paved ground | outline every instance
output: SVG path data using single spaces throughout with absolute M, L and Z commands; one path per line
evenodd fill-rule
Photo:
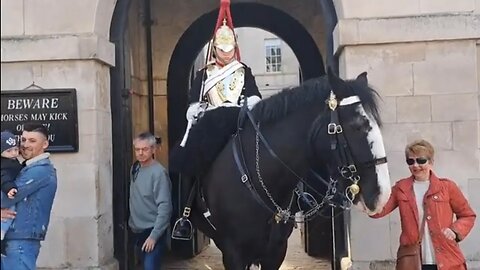
M 300 230 L 295 228 L 289 240 L 289 246 L 286 258 L 280 270 L 330 270 L 330 262 L 325 260 L 318 259 L 310 257 L 304 252 L 301 243 Z M 214 245 L 212 241 L 211 245 L 202 253 L 193 259 L 180 261 L 169 261 L 166 265 L 165 269 L 170 270 L 219 270 L 224 269 L 221 260 L 221 253 Z

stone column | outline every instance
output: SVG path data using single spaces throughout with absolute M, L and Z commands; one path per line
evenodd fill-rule
M 88 0 L 76 1 L 54 0 L 1 0 L 1 90 L 22 90 L 33 83 L 43 88 L 77 88 L 79 144 L 79 153 L 54 153 L 52 159 L 57 169 L 58 179 L 58 187 L 46 240 L 42 244 L 38 265 L 41 268 L 69 269 L 115 269 L 117 264 L 113 257 L 112 200 L 112 145 L 110 99 L 110 79 L 109 70 L 114 64 L 114 46 L 109 41 L 109 30 L 115 0 Z
M 439 176 L 454 179 L 469 200 L 473 209 L 480 209 L 480 183 L 479 74 L 480 2 L 472 0 L 444 1 L 416 0 L 400 1 L 334 0 L 339 20 L 335 32 L 335 48 L 340 60 L 340 75 L 345 78 L 354 78 L 363 71 L 367 71 L 370 84 L 382 95 L 381 114 L 384 122 L 383 133 L 388 154 L 392 185 L 400 178 L 410 176 L 404 161 L 404 148 L 407 143 L 419 138 L 424 138 L 432 142 L 437 150 L 434 169 Z M 400 223 L 398 211 L 380 220 L 373 220 L 352 209 L 351 242 L 353 269 L 391 269 L 399 243 Z M 480 267 L 479 246 L 480 230 L 474 229 L 460 245 L 471 268 Z

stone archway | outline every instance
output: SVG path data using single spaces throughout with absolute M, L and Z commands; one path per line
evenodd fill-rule
M 212 31 L 218 12 L 214 10 L 202 15 L 187 28 L 177 42 L 170 59 L 167 78 L 167 82 L 169 142 L 172 147 L 183 135 L 186 124 L 184 115 L 187 106 L 189 82 L 191 78 L 192 67 L 198 54 L 211 37 Z M 235 27 L 256 27 L 270 32 L 278 36 L 288 44 L 295 54 L 299 63 L 303 80 L 319 76 L 325 73 L 324 64 L 318 45 L 303 25 L 289 14 L 275 7 L 257 3 L 234 3 L 231 7 Z M 326 219 L 317 219 L 307 224 L 305 229 L 307 233 L 305 250 L 311 255 L 333 258 L 332 250 L 333 240 L 332 220 Z M 343 217 L 336 219 L 339 227 L 339 232 L 343 232 Z M 338 240 L 338 244 L 344 241 L 341 233 L 342 240 Z M 185 199 L 176 198 L 181 201 Z
M 208 29 L 212 29 L 218 11 L 209 9 L 214 1 L 206 1 L 203 14 L 192 10 L 197 19 L 174 17 L 182 22 L 178 25 L 174 26 L 175 30 L 190 21 L 176 40 L 170 29 L 164 34 L 157 32 L 168 27 L 154 18 L 156 26 L 152 28 L 154 59 L 144 59 L 145 51 L 141 51 L 141 55 L 131 55 L 130 47 L 143 42 L 137 39 L 129 40 L 126 31 L 130 26 L 128 20 L 132 19 L 132 8 L 136 9 L 133 13 L 143 12 L 139 5 L 150 1 L 130 0 L 119 0 L 116 5 L 110 32 L 110 40 L 115 43 L 115 54 L 116 66 L 111 69 L 111 88 L 112 128 L 114 133 L 118 135 L 113 137 L 114 213 L 115 256 L 124 268 L 129 262 L 126 258 L 129 252 L 127 247 L 126 222 L 128 207 L 126 195 L 128 191 L 128 168 L 132 158 L 121 154 L 131 152 L 132 124 L 132 107 L 129 92 L 132 88 L 131 68 L 135 69 L 139 65 L 131 62 L 140 59 L 154 62 L 155 92 L 165 93 L 161 106 L 169 105 L 164 109 L 165 115 L 160 117 L 168 120 L 168 144 L 172 145 L 183 133 L 185 125 L 184 114 L 187 104 L 187 95 L 189 78 L 192 65 L 198 53 L 211 36 Z M 332 32 L 337 19 L 332 1 L 319 1 L 315 6 L 321 10 L 315 12 L 324 19 L 321 34 L 325 38 L 312 37 L 312 28 L 304 25 L 305 21 L 299 21 L 299 12 L 294 16 L 289 15 L 288 1 L 282 3 L 267 0 L 263 1 L 232 3 L 232 10 L 236 27 L 248 26 L 260 28 L 275 34 L 284 40 L 294 51 L 299 61 L 304 79 L 310 78 L 324 74 L 324 61 L 320 52 L 325 52 L 327 63 L 336 67 L 336 60 L 332 53 Z M 162 9 L 161 16 L 169 16 L 159 1 L 151 1 L 152 13 Z M 331 244 L 331 224 L 330 222 L 321 229 L 327 233 Z M 141 23 L 133 31 L 143 30 Z M 312 235 L 313 239 L 325 237 L 320 235 Z M 189 13 L 182 10 L 182 17 Z M 184 8 L 185 4 L 175 4 Z M 340 224 L 343 230 L 343 218 Z M 257 2 L 265 2 L 270 4 L 261 4 Z M 192 9 L 200 4 L 196 3 Z
M 93 31 L 98 35 L 105 38 L 111 37 L 110 33 L 112 29 L 111 30 L 111 26 L 114 20 L 114 14 L 118 9 L 118 7 L 122 7 L 122 0 L 114 1 L 116 0 L 104 0 L 100 1 L 97 1 L 97 5 L 94 11 L 94 26 Z M 117 13 L 115 16 L 119 17 Z
M 211 32 L 214 26 L 218 11 L 216 10 L 203 15 L 193 22 L 180 38 L 176 45 L 171 57 L 168 70 L 167 81 L 167 87 L 168 103 L 175 105 L 168 108 L 169 126 L 169 136 L 171 144 L 176 142 L 183 134 L 186 123 L 184 116 L 184 112 L 187 106 L 187 99 L 191 68 L 199 52 L 211 37 Z M 234 19 L 236 27 L 256 27 L 270 32 L 276 35 L 285 41 L 292 49 L 296 55 L 302 72 L 302 78 L 307 79 L 312 78 L 324 74 L 323 59 L 317 46 L 311 36 L 301 24 L 289 15 L 280 10 L 270 6 L 254 3 L 241 3 L 237 4 L 232 4 L 232 16 Z
M 218 15 L 218 9 L 202 15 L 189 26 L 178 41 L 173 51 L 169 65 L 167 79 L 168 117 L 168 130 L 170 146 L 174 145 L 183 135 L 186 124 L 184 116 L 187 106 L 189 84 L 192 66 L 198 54 L 211 37 L 214 25 Z M 303 79 L 308 79 L 324 74 L 323 59 L 315 42 L 303 25 L 286 13 L 271 6 L 254 3 L 240 3 L 231 5 L 232 16 L 236 27 L 256 27 L 273 33 L 284 40 L 294 52 L 300 65 Z M 189 244 L 174 242 L 175 246 L 181 254 L 195 254 L 197 250 L 201 250 L 203 237 L 199 236 L 194 242 Z M 178 190 L 179 186 L 179 181 L 174 181 L 175 185 L 174 190 Z M 186 198 L 180 198 L 178 194 L 174 194 L 178 201 L 182 201 Z M 330 223 L 325 223 L 326 231 L 329 232 Z M 331 234 L 324 235 L 330 240 L 325 242 L 330 243 Z M 188 251 L 193 247 L 194 251 Z

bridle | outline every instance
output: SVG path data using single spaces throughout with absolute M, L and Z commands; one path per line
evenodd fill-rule
M 274 215 L 275 220 L 277 223 L 281 221 L 285 222 L 296 220 L 290 211 L 295 196 L 297 196 L 297 202 L 300 206 L 299 200 L 303 199 L 309 203 L 310 209 L 304 213 L 304 219 L 307 220 L 319 215 L 321 209 L 326 205 L 340 208 L 344 210 L 349 210 L 356 196 L 360 191 L 359 182 L 361 179 L 353 159 L 351 151 L 348 145 L 348 141 L 344 134 L 338 115 L 337 107 L 352 105 L 361 102 L 359 96 L 352 96 L 342 99 L 339 103 L 332 91 L 326 102 L 330 110 L 330 122 L 327 127 L 327 132 L 330 136 L 330 150 L 333 152 L 337 166 L 337 172 L 334 176 L 331 172 L 329 182 L 312 170 L 311 169 L 312 176 L 327 186 L 327 192 L 323 195 L 310 185 L 306 179 L 300 176 L 281 159 L 278 156 L 260 131 L 260 123 L 255 120 L 245 101 L 239 114 L 237 131 L 233 137 L 232 149 L 236 165 L 241 175 L 241 181 L 251 192 L 256 201 Z M 297 186 L 293 190 L 289 205 L 284 209 L 274 200 L 263 181 L 260 170 L 259 162 L 260 158 L 259 151 L 259 142 L 261 142 L 271 156 L 276 160 L 293 175 L 297 178 L 298 182 Z M 275 209 L 268 205 L 264 201 L 253 184 L 246 165 L 243 150 L 241 136 L 240 135 L 245 118 L 248 118 L 255 130 L 256 136 L 256 174 L 261 187 L 269 200 Z M 381 157 L 370 161 L 358 164 L 358 166 L 365 167 L 369 167 L 381 164 L 386 163 L 386 157 Z M 312 195 L 302 191 L 301 182 L 310 189 L 324 198 L 319 204 Z M 345 192 L 338 192 L 337 185 L 339 180 L 352 182 L 345 190 Z M 341 204 L 335 201 L 339 196 L 341 199 Z
M 330 111 L 330 122 L 327 127 L 327 132 L 330 136 L 330 148 L 335 158 L 337 166 L 338 165 L 336 174 L 342 179 L 350 182 L 351 183 L 346 189 L 345 194 L 350 201 L 353 201 L 358 193 L 360 192 L 360 188 L 358 184 L 361 179 L 357 169 L 357 167 L 369 168 L 370 167 L 386 163 L 388 159 L 385 157 L 375 158 L 372 160 L 355 164 L 347 139 L 343 131 L 343 128 L 340 123 L 337 108 L 340 106 L 347 106 L 356 104 L 361 102 L 360 98 L 357 95 L 343 98 L 339 103 L 335 95 L 331 90 L 329 97 L 326 102 Z

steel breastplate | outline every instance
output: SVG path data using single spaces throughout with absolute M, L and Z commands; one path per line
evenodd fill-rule
M 239 68 L 226 77 L 222 80 L 215 84 L 211 90 L 207 94 L 207 98 L 210 104 L 214 106 L 219 106 L 226 102 L 237 104 L 239 98 L 242 92 L 244 84 L 245 74 L 245 68 Z M 211 76 L 211 74 L 217 71 L 219 67 L 215 65 L 207 68 L 207 76 Z

